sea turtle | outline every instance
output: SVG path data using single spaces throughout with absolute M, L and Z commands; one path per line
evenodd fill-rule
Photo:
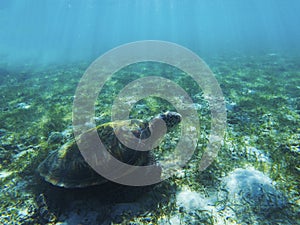
M 115 134 L 117 131 L 128 131 L 141 141 L 146 139 L 156 132 L 151 132 L 158 122 L 164 120 L 167 130 L 167 131 L 176 125 L 181 122 L 181 115 L 176 112 L 172 112 L 168 111 L 160 114 L 149 121 L 133 119 L 130 120 L 116 121 L 105 123 L 85 132 L 87 133 L 95 129 L 96 129 L 101 140 L 109 153 L 119 160 L 129 165 L 142 166 L 153 164 L 153 155 L 148 151 L 138 151 L 128 147 L 121 143 Z M 39 174 L 48 182 L 56 186 L 68 188 L 76 188 L 97 185 L 106 182 L 106 179 L 102 177 L 90 167 L 83 157 L 74 138 L 74 140 L 68 142 L 56 150 L 50 153 L 47 157 L 38 167 Z M 161 138 L 161 134 L 157 134 L 155 138 L 157 140 Z

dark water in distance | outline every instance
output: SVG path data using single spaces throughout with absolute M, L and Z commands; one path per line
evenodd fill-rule
M 0 0 L 0 59 L 5 65 L 24 64 L 38 64 L 61 63 L 80 60 L 92 60 L 112 48 L 124 43 L 141 40 L 154 39 L 174 42 L 189 48 L 201 56 L 219 54 L 231 52 L 250 53 L 272 53 L 280 51 L 296 54 L 300 52 L 300 0 L 253 0 L 249 1 L 237 0 L 200 0 L 196 1 L 180 0 L 55 0 Z

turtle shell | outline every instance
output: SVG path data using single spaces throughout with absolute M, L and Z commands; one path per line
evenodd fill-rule
M 56 186 L 68 188 L 73 188 L 90 186 L 100 184 L 106 181 L 100 176 L 86 163 L 79 150 L 75 141 L 70 141 L 65 144 L 60 148 L 50 153 L 46 159 L 39 165 L 38 170 L 39 174 L 48 182 Z
M 107 181 L 91 168 L 86 162 L 78 148 L 76 141 L 73 140 L 68 142 L 55 151 L 51 152 L 45 160 L 39 165 L 38 170 L 39 174 L 48 182 L 56 186 L 70 188 L 85 187 L 100 184 Z M 126 121 L 118 121 L 102 124 L 86 132 L 88 132 L 97 129 L 97 132 L 102 142 L 108 151 L 117 159 L 125 163 L 133 165 L 140 165 L 140 166 L 149 164 L 153 159 L 148 152 L 143 152 L 134 150 L 128 148 L 119 141 L 115 134 L 115 130 L 124 130 L 132 132 L 135 136 L 140 137 L 142 132 L 145 139 L 150 134 L 148 131 L 148 123 L 140 120 L 130 120 Z
M 37 170 L 42 177 L 48 182 L 56 186 L 68 188 L 78 188 L 101 184 L 107 181 L 106 179 L 101 176 L 90 167 L 83 157 L 79 150 L 75 140 L 71 140 L 56 150 L 51 152 L 43 162 L 39 166 Z M 117 159 L 127 164 L 138 166 L 143 166 L 153 164 L 154 161 L 150 151 L 137 151 L 129 148 L 119 141 L 115 133 L 122 131 L 133 134 L 138 138 L 142 140 L 148 138 L 151 134 L 151 128 L 155 123 L 155 119 L 149 123 L 142 120 L 129 120 L 109 122 L 98 126 L 90 130 L 83 134 L 84 135 L 96 130 L 102 142 L 109 153 Z M 181 121 L 181 117 L 178 113 L 168 112 L 164 114 L 160 114 L 159 118 L 165 120 L 168 129 Z M 76 141 L 84 141 L 84 138 L 80 139 Z M 166 114 L 170 115 L 167 117 L 164 115 Z M 92 148 L 92 145 L 87 147 Z M 85 143 L 84 144 L 89 145 L 89 143 Z

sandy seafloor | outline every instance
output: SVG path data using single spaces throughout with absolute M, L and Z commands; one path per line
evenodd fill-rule
M 227 116 L 227 125 L 224 143 L 216 159 L 210 167 L 202 172 L 198 172 L 198 165 L 206 145 L 210 127 L 210 111 L 198 86 L 188 77 L 180 71 L 165 65 L 141 63 L 120 71 L 106 82 L 95 105 L 95 120 L 98 125 L 110 120 L 110 108 L 114 98 L 126 83 L 143 76 L 152 75 L 162 76 L 172 80 L 181 86 L 190 96 L 198 113 L 201 129 L 197 148 L 189 163 L 172 177 L 160 184 L 150 187 L 138 188 L 126 187 L 110 183 L 81 189 L 67 189 L 55 187 L 45 182 L 36 172 L 36 168 L 49 152 L 55 150 L 72 138 L 72 105 L 77 84 L 89 64 L 84 62 L 76 64 L 56 65 L 32 69 L 29 65 L 12 70 L 0 69 L 0 180 L 1 184 L 0 197 L 0 224 L 234 224 L 300 224 L 300 99 L 300 58 L 276 53 L 248 56 L 239 54 L 233 55 L 217 56 L 205 59 L 218 80 L 226 100 Z M 172 109 L 171 105 L 156 98 L 149 97 L 135 105 L 130 116 L 146 119 L 160 112 Z M 162 154 L 171 155 L 179 137 L 175 130 L 167 136 L 157 151 L 157 158 Z

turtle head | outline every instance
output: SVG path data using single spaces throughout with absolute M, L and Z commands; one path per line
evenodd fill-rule
M 165 122 L 168 129 L 169 129 L 175 126 L 181 122 L 182 118 L 182 117 L 179 113 L 171 111 L 167 111 L 167 112 L 159 114 L 158 117 L 160 119 L 164 120 L 164 122 Z

